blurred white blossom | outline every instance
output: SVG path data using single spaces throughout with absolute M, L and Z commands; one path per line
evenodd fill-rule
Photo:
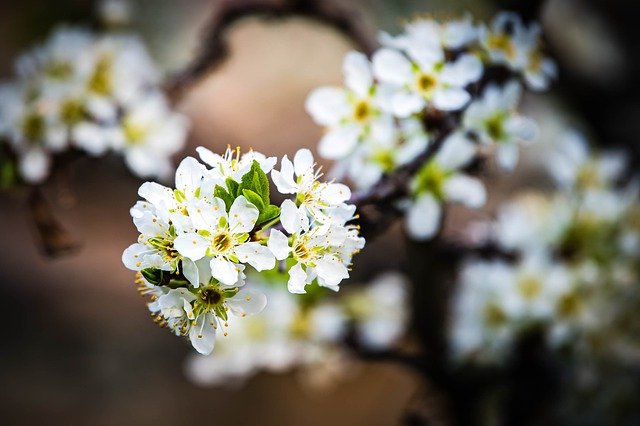
M 96 157 L 110 151 L 123 154 L 130 171 L 141 177 L 167 178 L 173 169 L 169 158 L 183 147 L 188 126 L 185 118 L 173 112 L 159 86 L 159 72 L 140 39 L 133 35 L 97 35 L 82 29 L 62 27 L 54 31 L 45 43 L 22 55 L 16 62 L 16 81 L 4 83 L 0 100 L 0 139 L 6 140 L 20 162 L 21 177 L 28 183 L 41 183 L 48 175 L 52 156 L 66 150 L 75 149 Z

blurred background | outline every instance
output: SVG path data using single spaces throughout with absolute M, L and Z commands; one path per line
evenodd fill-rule
M 7 326 L 0 344 L 0 413 L 3 424 L 147 424 L 162 425 L 196 423 L 282 425 L 400 425 L 414 401 L 432 393 L 436 413 L 439 394 L 410 370 L 398 365 L 379 362 L 365 363 L 358 374 L 323 388 L 302 387 L 296 375 L 260 375 L 240 389 L 198 387 L 185 379 L 183 361 L 192 348 L 151 322 L 144 301 L 135 292 L 132 273 L 120 261 L 122 250 L 137 237 L 127 209 L 136 201 L 140 182 L 131 176 L 119 159 L 83 159 L 74 165 L 66 184 L 54 179 L 44 188 L 57 216 L 83 245 L 76 255 L 51 260 L 41 253 L 26 205 L 26 193 L 0 193 L 0 239 L 3 249 L 0 259 L 0 304 Z M 404 20 L 423 13 L 447 18 L 468 11 L 481 21 L 503 8 L 515 10 L 527 18 L 540 17 L 551 52 L 558 58 L 562 76 L 550 94 L 527 97 L 526 108 L 530 115 L 547 118 L 541 147 L 531 149 L 513 179 L 489 178 L 490 204 L 475 216 L 487 217 L 498 202 L 524 183 L 545 186 L 534 166 L 544 159 L 544 134 L 566 116 L 600 141 L 638 151 L 640 100 L 633 78 L 638 74 L 639 42 L 636 18 L 625 1 L 552 0 L 547 2 L 470 0 L 353 0 L 354 7 L 363 12 L 367 29 L 397 32 Z M 192 129 L 185 155 L 192 155 L 199 144 L 219 152 L 229 145 L 255 149 L 273 155 L 291 154 L 300 147 L 314 148 L 322 132 L 304 112 L 304 99 L 315 86 L 341 83 L 342 57 L 355 43 L 333 28 L 308 18 L 265 19 L 252 17 L 237 21 L 227 32 L 230 56 L 180 94 L 176 106 L 192 120 Z M 168 76 L 181 70 L 191 61 L 216 0 L 132 0 L 131 28 L 140 33 Z M 57 24 L 96 22 L 96 2 L 80 0 L 0 2 L 0 79 L 10 78 L 15 56 L 47 35 Z M 392 228 L 360 254 L 353 278 L 367 280 L 381 270 L 405 267 L 418 285 L 432 265 L 447 263 L 447 259 L 429 257 L 429 248 L 405 247 L 399 228 Z M 414 339 L 431 344 L 436 366 L 442 336 L 431 330 L 444 319 L 444 304 L 434 300 L 416 309 Z M 452 231 L 472 213 L 453 209 L 446 227 Z M 446 299 L 452 277 L 445 277 L 431 291 Z

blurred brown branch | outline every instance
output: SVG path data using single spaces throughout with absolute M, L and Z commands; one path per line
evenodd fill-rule
M 76 252 L 80 247 L 79 243 L 60 223 L 54 216 L 52 206 L 45 197 L 40 187 L 33 187 L 28 200 L 29 209 L 40 240 L 42 249 L 47 256 L 56 257 Z
M 358 49 L 369 55 L 377 45 L 375 33 L 366 22 L 361 10 L 358 6 L 359 2 L 335 0 L 219 0 L 214 3 L 212 13 L 203 35 L 199 50 L 191 64 L 168 83 L 168 91 L 175 98 L 180 96 L 188 86 L 213 69 L 229 54 L 226 42 L 226 32 L 231 25 L 243 18 L 250 16 L 263 16 L 277 18 L 283 18 L 293 16 L 302 16 L 317 20 L 336 29 L 352 39 Z

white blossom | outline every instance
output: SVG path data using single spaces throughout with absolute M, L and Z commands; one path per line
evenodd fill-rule
M 483 69 L 480 60 L 471 54 L 462 54 L 453 62 L 447 62 L 436 31 L 425 27 L 418 32 L 407 35 L 400 50 L 384 47 L 375 52 L 373 59 L 374 74 L 381 84 L 380 89 L 383 109 L 392 113 L 398 117 L 405 117 L 421 111 L 428 106 L 445 111 L 457 110 L 465 106 L 472 97 L 464 87 L 480 79 Z
M 392 118 L 388 115 L 381 112 L 379 106 L 379 94 L 375 85 L 370 63 L 364 54 L 357 52 L 349 52 L 344 59 L 343 70 L 345 78 L 345 88 L 331 87 L 327 86 L 316 89 L 309 96 L 305 105 L 308 112 L 318 124 L 326 127 L 327 131 L 320 141 L 318 147 L 318 152 L 322 157 L 330 159 L 338 159 L 343 158 L 352 153 L 361 139 L 367 137 L 376 127 L 392 125 Z
M 447 137 L 437 154 L 418 171 L 410 184 L 412 199 L 405 207 L 407 211 L 406 226 L 408 232 L 411 237 L 420 240 L 431 238 L 436 234 L 441 221 L 443 202 L 458 202 L 472 208 L 479 208 L 485 203 L 486 193 L 483 184 L 477 179 L 460 172 L 460 168 L 468 164 L 476 154 L 476 146 L 459 132 Z
M 281 170 L 272 170 L 271 176 L 279 192 L 283 194 L 296 194 L 296 200 L 316 222 L 324 223 L 330 220 L 330 211 L 351 198 L 351 191 L 346 185 L 332 182 L 322 182 L 318 180 L 321 176 L 320 172 L 316 171 L 313 156 L 309 150 L 300 148 L 294 157 L 294 162 L 290 161 L 286 155 L 281 159 Z
M 555 78 L 557 74 L 557 67 L 554 61 L 544 56 L 541 51 L 540 27 L 536 24 L 530 24 L 528 28 L 523 24 L 521 19 L 517 14 L 509 12 L 502 12 L 493 19 L 490 27 L 481 24 L 479 38 L 482 46 L 486 51 L 491 62 L 505 66 L 514 71 L 521 73 L 528 87 L 534 90 L 540 91 L 548 88 L 551 79 Z
M 516 114 L 515 109 L 519 102 L 521 95 L 521 88 L 519 83 L 512 80 L 501 89 L 494 85 L 489 85 L 485 90 L 481 98 L 471 103 L 464 113 L 463 122 L 463 127 L 474 134 L 481 143 L 494 145 L 496 149 L 496 160 L 503 169 L 511 170 L 516 166 L 518 159 L 518 142 L 531 142 L 536 135 L 537 127 L 534 121 Z

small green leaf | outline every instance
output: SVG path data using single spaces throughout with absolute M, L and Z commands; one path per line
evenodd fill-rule
M 230 178 L 227 178 L 225 182 L 228 190 L 228 192 L 233 198 L 234 200 L 240 194 L 240 190 L 239 190 L 241 186 L 239 183 L 234 180 Z
M 251 190 L 247 189 L 243 189 L 242 192 L 246 199 L 251 203 L 258 209 L 261 214 L 264 209 L 265 209 L 265 206 L 260 196 L 255 192 Z
M 256 225 L 261 225 L 267 223 L 276 219 L 280 214 L 280 208 L 274 205 L 269 205 L 261 212 Z
M 235 198 L 235 197 L 230 194 L 222 187 L 218 185 L 217 184 L 214 190 L 214 196 L 221 199 L 225 202 L 227 212 L 230 208 Z
M 254 160 L 251 167 L 250 171 L 243 176 L 240 186 L 241 189 L 248 189 L 253 191 L 259 195 L 266 206 L 270 203 L 269 195 L 269 182 L 267 177 L 260 167 L 260 164 Z

